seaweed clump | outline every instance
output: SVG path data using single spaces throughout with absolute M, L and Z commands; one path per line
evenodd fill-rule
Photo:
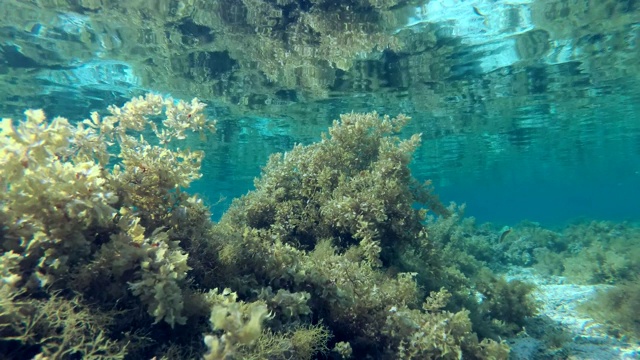
M 582 305 L 580 308 L 595 319 L 605 324 L 607 331 L 616 336 L 627 336 L 636 340 L 640 339 L 640 316 L 637 311 L 640 306 L 640 277 L 638 279 L 621 283 L 611 288 L 599 291 L 594 298 Z
M 185 308 L 188 256 L 169 226 L 178 215 L 197 211 L 199 200 L 181 191 L 200 176 L 201 152 L 171 148 L 169 144 L 186 138 L 186 133 L 194 131 L 203 134 L 216 128 L 202 113 L 205 106 L 196 99 L 189 103 L 150 94 L 145 97 L 135 98 L 121 107 L 109 107 L 109 115 L 104 117 L 94 112 L 89 119 L 73 125 L 66 119 L 58 117 L 48 121 L 41 110 L 25 111 L 26 118 L 19 123 L 5 118 L 0 125 L 0 205 L 1 286 L 0 329 L 2 354 L 14 358 L 36 357 L 45 358 L 123 358 L 128 349 L 145 342 L 145 338 L 131 323 L 163 323 L 170 327 L 186 323 Z M 131 312 L 138 308 L 145 309 L 143 314 Z M 139 134 L 146 130 L 146 137 Z
M 196 100 L 186 103 L 152 94 L 109 109 L 109 117 L 93 116 L 73 126 L 63 117 L 47 121 L 42 111 L 27 111 L 25 121 L 3 120 L 0 135 L 2 147 L 0 262 L 0 351 L 8 358 L 122 358 L 289 359 L 337 358 L 420 359 L 507 359 L 508 345 L 475 335 L 472 321 L 481 309 L 474 300 L 473 285 L 439 259 L 441 247 L 429 241 L 424 221 L 427 209 L 448 216 L 429 186 L 413 180 L 408 165 L 420 140 L 419 134 L 403 141 L 396 135 L 409 118 L 380 117 L 376 113 L 343 115 L 316 144 L 296 146 L 291 152 L 272 156 L 252 192 L 235 201 L 220 223 L 214 224 L 201 200 L 183 191 L 199 175 L 203 153 L 182 149 L 176 143 L 190 144 L 188 132 L 205 133 L 215 128 L 203 115 L 204 104 Z M 508 313 L 499 297 L 514 295 L 506 290 L 491 298 L 486 307 Z M 529 290 L 523 287 L 514 298 L 523 301 Z M 412 261 L 400 260 L 409 253 Z
M 397 135 L 409 119 L 403 116 L 392 118 L 371 113 L 342 115 L 317 144 L 297 145 L 289 153 L 273 155 L 255 183 L 255 190 L 235 201 L 214 230 L 221 244 L 220 256 L 221 276 L 239 280 L 234 287 L 249 292 L 255 285 L 310 295 L 311 320 L 321 321 L 331 331 L 335 352 L 347 351 L 355 357 L 398 358 L 506 358 L 507 346 L 489 339 L 479 340 L 472 330 L 471 314 L 463 304 L 452 301 L 451 292 L 467 294 L 465 300 L 472 302 L 472 282 L 456 282 L 438 257 L 439 246 L 430 242 L 423 222 L 428 210 L 447 217 L 448 211 L 431 191 L 429 184 L 419 183 L 412 177 L 408 166 L 420 141 L 420 134 L 402 141 Z M 414 254 L 421 268 L 418 273 L 418 266 L 409 266 L 399 258 L 409 253 Z
M 479 258 L 485 258 L 493 264 L 524 266 L 532 266 L 545 275 L 558 275 L 565 276 L 573 282 L 581 284 L 616 284 L 622 282 L 633 281 L 640 270 L 640 231 L 636 225 L 624 222 L 620 223 L 605 221 L 580 221 L 555 231 L 542 228 L 538 223 L 524 222 L 515 226 L 507 238 L 508 241 L 498 242 L 491 237 L 472 245 L 467 241 L 466 249 L 475 254 Z

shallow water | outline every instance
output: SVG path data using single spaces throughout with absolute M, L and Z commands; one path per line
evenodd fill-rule
M 385 51 L 354 62 L 350 69 L 319 78 L 325 80 L 323 92 L 274 84 L 277 91 L 267 92 L 263 83 L 253 88 L 252 79 L 239 79 L 244 70 L 223 52 L 204 52 L 203 38 L 219 36 L 212 29 L 194 25 L 203 14 L 181 17 L 181 23 L 124 22 L 117 7 L 100 13 L 86 7 L 43 2 L 38 7 L 28 2 L 11 0 L 0 5 L 4 13 L 0 34 L 2 40 L 2 101 L 0 109 L 4 116 L 16 116 L 26 107 L 42 107 L 49 113 L 79 119 L 89 113 L 148 90 L 169 93 L 182 98 L 198 97 L 210 104 L 210 114 L 219 120 L 219 134 L 206 145 L 205 178 L 194 187 L 213 201 L 224 195 L 227 200 L 213 210 L 218 217 L 231 199 L 247 191 L 270 153 L 289 150 L 295 143 L 312 143 L 341 112 L 374 110 L 391 116 L 402 112 L 414 118 L 406 133 L 422 132 L 424 143 L 412 165 L 417 177 L 432 180 L 443 200 L 468 203 L 467 213 L 483 221 L 511 223 L 527 219 L 554 226 L 579 217 L 619 220 L 640 218 L 638 183 L 640 178 L 639 53 L 640 29 L 638 4 L 622 1 L 569 3 L 562 1 L 432 1 L 422 6 L 405 6 L 394 12 L 395 33 L 408 44 L 401 52 Z M 190 73 L 204 73 L 189 79 L 177 58 L 182 50 L 192 53 Z M 196 44 L 187 40 L 162 39 L 163 30 L 170 37 L 177 31 L 203 42 Z M 163 79 L 149 76 L 163 69 L 170 75 Z M 171 2 L 165 2 L 167 14 L 171 14 Z
M 441 282 L 470 301 L 451 308 L 495 302 L 493 287 L 482 285 L 481 269 L 539 285 L 534 292 L 502 288 L 497 296 L 512 297 L 504 317 L 529 311 L 528 295 L 540 302 L 541 313 L 518 322 L 519 335 L 509 339 L 513 358 L 572 356 L 577 359 L 638 358 L 637 313 L 639 287 L 640 150 L 640 1 L 586 0 L 349 0 L 339 1 L 275 0 L 123 0 L 4 0 L 0 2 L 0 116 L 21 119 L 25 108 L 43 108 L 50 119 L 59 114 L 75 122 L 149 91 L 187 100 L 196 97 L 208 104 L 206 114 L 217 121 L 217 131 L 204 142 L 186 139 L 186 146 L 204 151 L 203 176 L 188 191 L 198 193 L 210 207 L 214 221 L 219 219 L 234 199 L 248 192 L 271 154 L 315 142 L 342 113 L 375 111 L 393 116 L 402 113 L 413 118 L 400 136 L 422 133 L 422 143 L 411 166 L 414 177 L 430 181 L 443 202 L 467 203 L 465 215 L 477 218 L 475 223 L 457 213 L 420 223 L 400 210 L 376 215 L 374 224 L 360 219 L 357 235 L 333 225 L 315 234 L 320 206 L 313 196 L 296 198 L 315 224 L 304 224 L 294 205 L 284 210 L 285 226 L 272 218 L 262 196 L 246 224 L 210 223 L 195 204 L 164 204 L 172 195 L 145 195 L 120 209 L 123 218 L 149 199 L 163 215 L 142 219 L 146 234 L 130 235 L 122 223 L 75 225 L 59 203 L 54 211 L 71 235 L 50 239 L 26 225 L 44 220 L 0 204 L 0 224 L 1 268 L 0 331 L 18 336 L 3 321 L 19 321 L 1 311 L 22 306 L 25 320 L 39 310 L 52 326 L 37 330 L 45 334 L 65 327 L 46 317 L 48 306 L 70 305 L 69 313 L 117 308 L 132 312 L 142 324 L 131 324 L 123 311 L 109 336 L 121 342 L 123 328 L 141 332 L 131 354 L 172 354 L 172 349 L 156 348 L 143 337 L 176 345 L 175 354 L 205 354 L 200 328 L 189 328 L 198 341 L 173 332 L 174 318 L 151 325 L 154 302 L 168 299 L 181 320 L 183 303 L 214 287 L 237 286 L 242 300 L 297 294 L 301 313 L 313 294 L 306 325 L 324 323 L 331 292 L 313 288 L 358 289 L 349 272 L 345 285 L 336 285 L 345 272 L 314 282 L 325 267 L 318 259 L 324 256 L 350 271 L 368 271 L 374 281 L 394 283 L 397 271 L 416 273 L 420 291 L 438 291 Z M 36 354 L 49 339 L 0 339 L 0 354 Z M 405 300 L 387 308 L 375 302 L 383 286 L 376 282 L 364 292 L 374 303 L 368 311 L 400 313 Z M 277 249 L 287 256 L 273 278 L 264 274 Z M 142 184 L 147 164 L 129 167 L 135 175 L 121 185 Z M 353 334 L 337 321 L 326 328 L 346 340 Z M 210 308 L 196 308 L 189 324 L 202 325 Z M 28 173 L 29 161 L 14 157 L 14 175 Z M 357 336 L 353 341 L 359 354 L 369 354 L 368 341 Z M 150 295 L 131 291 L 147 275 Z M 59 289 L 43 287 L 47 275 L 60 282 Z M 354 13 L 346 4 L 379 4 Z M 158 266 L 150 270 L 146 254 L 158 254 Z M 76 205 L 82 201 L 53 194 L 57 201 Z M 313 271 L 299 270 L 293 250 Z M 598 298 L 587 315 L 578 306 Z M 336 253 L 325 243 L 318 236 L 331 236 Z M 441 311 L 420 311 L 425 320 Z M 176 282 L 170 292 L 156 284 Z M 489 307 L 483 320 L 497 320 Z M 70 173 L 72 185 L 84 173 Z M 452 258 L 442 260 L 431 246 Z M 36 197 L 19 190 L 11 196 Z M 314 245 L 326 252 L 311 256 Z M 77 291 L 95 303 L 84 304 Z M 292 310 L 290 326 L 299 326 Z

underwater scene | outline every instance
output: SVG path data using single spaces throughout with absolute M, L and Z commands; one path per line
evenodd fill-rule
M 632 0 L 1 0 L 0 17 L 0 360 L 126 359 L 131 360 L 463 359 L 467 360 L 640 359 L 640 2 Z

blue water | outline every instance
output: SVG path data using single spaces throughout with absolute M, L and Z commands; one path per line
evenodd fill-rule
M 512 135 L 505 125 L 492 134 L 469 131 L 438 136 L 432 134 L 434 124 L 442 120 L 432 114 L 411 113 L 413 120 L 404 135 L 419 132 L 423 133 L 423 146 L 417 152 L 412 168 L 417 179 L 432 181 L 438 194 L 445 203 L 451 201 L 468 204 L 466 214 L 474 217 L 479 221 L 500 224 L 512 224 L 525 220 L 535 221 L 550 227 L 560 226 L 577 219 L 594 219 L 620 221 L 637 221 L 640 217 L 640 193 L 636 190 L 640 177 L 640 120 L 637 116 L 639 102 L 621 98 L 618 93 L 605 97 L 587 99 L 590 103 L 588 109 L 575 109 L 573 113 L 552 113 L 536 114 L 538 125 L 518 136 Z M 205 160 L 205 180 L 195 184 L 194 189 L 216 200 L 223 194 L 227 199 L 214 208 L 214 217 L 221 215 L 230 200 L 241 195 L 252 186 L 253 178 L 258 176 L 270 153 L 287 151 L 297 142 L 308 143 L 319 140 L 319 136 L 294 137 L 288 134 L 290 127 L 280 121 L 245 119 L 227 126 L 225 121 L 218 135 L 224 150 L 221 156 L 212 151 L 213 159 Z M 306 132 L 320 134 L 336 115 L 319 118 Z M 552 94 L 548 94 L 547 105 L 571 108 L 571 102 L 553 102 Z M 498 123 L 518 121 L 518 117 L 503 119 L 495 117 L 487 120 Z M 637 84 L 632 84 L 625 91 L 633 91 Z M 250 161 L 245 157 L 247 151 L 251 152 Z M 615 99 L 625 106 L 616 107 Z M 487 117 L 484 112 L 472 116 Z M 272 130 L 264 127 L 271 124 Z M 238 122 L 244 127 L 238 129 Z
M 207 152 L 203 170 L 204 178 L 192 187 L 212 202 L 225 198 L 213 208 L 213 218 L 218 219 L 232 199 L 251 189 L 253 181 L 271 153 L 287 151 L 296 143 L 314 142 L 341 112 L 372 111 L 393 115 L 403 112 L 414 119 L 403 135 L 421 132 L 424 140 L 412 168 L 420 180 L 431 179 L 442 200 L 467 204 L 467 215 L 500 224 L 529 220 L 552 226 L 583 217 L 607 220 L 640 220 L 640 192 L 635 190 L 640 178 L 640 70 L 638 66 L 640 27 L 633 9 L 615 5 L 608 16 L 599 6 L 577 7 L 567 14 L 553 1 L 522 2 L 432 1 L 421 7 L 408 7 L 398 12 L 396 33 L 422 49 L 406 49 L 400 53 L 386 52 L 366 60 L 356 60 L 349 71 L 337 71 L 325 94 L 309 94 L 286 87 L 269 96 L 249 78 L 232 77 L 239 65 L 225 52 L 211 52 L 203 61 L 196 57 L 185 73 L 175 58 L 154 58 L 155 66 L 139 62 L 147 51 L 161 53 L 164 45 L 158 35 L 134 35 L 139 30 L 125 22 L 110 30 L 108 21 L 68 8 L 31 8 L 20 0 L 2 3 L 8 19 L 1 31 L 4 81 L 0 109 L 4 116 L 18 117 L 25 107 L 41 107 L 48 113 L 79 120 L 111 103 L 121 104 L 134 95 L 154 91 L 183 98 L 198 97 L 209 105 L 209 115 L 219 121 L 218 133 L 201 147 Z M 204 41 L 208 35 L 195 25 L 177 27 Z M 172 77 L 161 77 L 163 66 Z
M 71 348 L 59 358 L 82 358 L 73 341 L 90 344 L 106 339 L 131 343 L 131 359 L 200 357 L 216 338 L 230 349 L 257 336 L 254 316 L 277 315 L 267 327 L 283 339 L 261 346 L 285 347 L 289 333 L 318 323 L 330 330 L 330 346 L 343 339 L 353 341 L 358 358 L 376 358 L 376 351 L 400 354 L 402 344 L 424 341 L 437 349 L 443 341 L 473 343 L 466 330 L 440 331 L 454 325 L 447 312 L 419 306 L 429 291 L 444 288 L 454 295 L 446 310 L 471 309 L 474 329 L 480 336 L 513 336 L 509 344 L 537 342 L 539 358 L 601 356 L 591 349 L 608 347 L 610 358 L 637 358 L 638 343 L 615 329 L 617 338 L 605 336 L 605 324 L 637 327 L 640 200 L 640 1 L 495 0 L 141 0 L 1 0 L 0 5 L 0 118 L 22 119 L 24 109 L 42 108 L 50 119 L 61 115 L 76 124 L 96 112 L 149 92 L 186 100 L 196 97 L 207 104 L 206 116 L 217 121 L 216 132 L 203 141 L 190 137 L 178 146 L 203 151 L 202 177 L 185 190 L 202 198 L 217 222 L 234 200 L 250 191 L 270 155 L 317 142 L 340 114 L 373 111 L 392 116 L 402 113 L 412 118 L 399 137 L 421 133 L 422 145 L 414 154 L 411 172 L 419 181 L 430 181 L 443 203 L 466 204 L 465 215 L 496 226 L 472 226 L 454 216 L 427 220 L 423 228 L 409 215 L 359 217 L 353 226 L 309 212 L 313 225 L 303 224 L 295 204 L 274 216 L 269 192 L 226 222 L 211 224 L 196 205 L 164 201 L 179 192 L 149 192 L 131 201 L 121 196 L 146 173 L 147 165 L 128 166 L 135 177 L 116 185 L 121 215 L 103 223 L 79 221 L 90 209 L 70 216 L 94 190 L 78 195 L 66 190 L 51 193 L 56 199 L 35 216 L 14 206 L 35 195 L 0 178 L 0 184 L 21 200 L 0 207 L 0 281 L 0 358 L 32 358 L 47 345 Z M 617 286 L 609 306 L 588 321 L 574 307 L 612 283 Z M 539 285 L 534 294 L 543 304 L 539 316 L 533 316 L 528 286 L 491 277 L 487 269 Z M 229 305 L 233 296 L 203 294 L 231 286 L 242 301 L 266 300 L 270 309 L 256 312 L 252 305 Z M 29 175 L 29 159 L 14 157 L 12 172 Z M 420 299 L 409 288 L 410 276 L 395 279 L 397 272 L 415 273 Z M 161 198 L 157 213 L 144 213 L 142 203 Z M 306 197 L 305 209 L 325 209 Z M 83 173 L 77 172 L 63 185 L 76 184 Z M 338 350 L 315 357 L 337 359 Z M 128 222 L 147 229 L 143 237 Z M 402 339 L 393 350 L 384 341 Z M 216 327 L 236 320 L 247 324 Z M 49 215 L 64 215 L 51 225 Z M 282 356 L 295 357 L 298 352 L 282 351 Z M 210 314 L 214 328 L 205 326 Z

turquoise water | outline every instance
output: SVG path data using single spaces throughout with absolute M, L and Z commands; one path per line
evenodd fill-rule
M 640 353 L 640 226 L 640 2 L 627 0 L 116 0 L 1 0 L 0 5 L 0 118 L 13 118 L 0 126 L 0 250 L 0 359 L 238 359 L 251 355 L 251 359 L 509 359 L 542 359 L 633 359 Z M 144 119 L 145 130 L 101 128 L 100 137 L 61 127 L 44 134 L 32 129 L 22 130 L 25 109 L 43 109 L 49 120 L 61 115 L 77 126 L 94 111 L 106 116 L 108 105 L 120 106 L 147 92 L 176 99 L 206 102 L 205 116 L 217 120 L 215 133 L 158 147 L 149 129 L 160 124 L 158 113 Z M 413 178 L 429 182 L 444 205 L 410 180 L 400 145 L 371 135 L 384 123 L 372 115 L 350 128 L 349 120 L 333 127 L 363 142 L 350 146 L 321 136 L 343 114 L 374 112 L 412 117 L 399 137 L 421 134 L 421 143 L 408 167 Z M 203 151 L 202 177 L 183 190 L 174 171 L 177 147 Z M 284 152 L 286 161 L 271 160 L 278 170 L 259 177 L 270 156 Z M 199 119 L 197 111 L 181 114 L 182 124 Z M 349 157 L 354 147 L 370 153 Z M 99 148 L 108 139 L 114 146 Z
M 204 177 L 193 189 L 211 199 L 227 198 L 213 210 L 216 219 L 231 199 L 248 191 L 270 153 L 287 151 L 296 143 L 312 143 L 341 112 L 374 110 L 389 115 L 404 113 L 414 119 L 405 134 L 423 132 L 424 143 L 412 165 L 417 178 L 432 180 L 442 200 L 468 204 L 467 213 L 481 220 L 504 224 L 526 219 L 554 226 L 581 217 L 616 220 L 639 220 L 640 192 L 634 190 L 640 176 L 640 143 L 638 46 L 639 30 L 635 5 L 613 2 L 606 15 L 607 5 L 569 5 L 559 1 L 500 3 L 433 1 L 422 7 L 407 6 L 394 12 L 397 32 L 408 44 L 401 52 L 383 52 L 364 60 L 355 59 L 352 68 L 332 74 L 321 95 L 275 83 L 270 95 L 262 84 L 253 88 L 251 79 L 234 83 L 234 74 L 242 73 L 241 64 L 221 55 L 203 60 L 191 59 L 191 73 L 205 71 L 207 75 L 188 79 L 183 63 L 170 52 L 188 51 L 197 54 L 198 47 L 186 41 L 163 40 L 151 23 L 134 26 L 117 20 L 117 10 L 96 14 L 89 7 L 81 9 L 44 3 L 42 9 L 23 1 L 3 1 L 2 8 L 8 14 L 1 29 L 3 65 L 2 114 L 15 117 L 26 107 L 41 107 L 48 113 L 79 119 L 112 103 L 121 104 L 132 96 L 150 90 L 185 98 L 197 97 L 209 104 L 210 114 L 220 122 L 218 135 L 206 145 L 207 155 L 203 169 Z M 203 36 L 215 33 L 205 28 L 176 26 L 167 19 L 167 30 Z M 157 69 L 143 62 L 150 58 L 173 75 L 165 79 L 150 77 Z M 242 106 L 231 93 L 243 92 L 246 106 Z M 141 47 L 150 54 L 140 54 Z

